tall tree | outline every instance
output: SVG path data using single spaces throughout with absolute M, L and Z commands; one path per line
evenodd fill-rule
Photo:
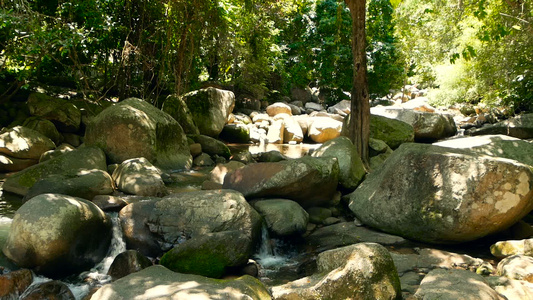
M 350 10 L 352 18 L 352 49 L 354 65 L 353 68 L 353 84 L 351 98 L 351 111 L 348 132 L 350 138 L 356 147 L 361 157 L 364 164 L 368 167 L 369 153 L 368 147 L 370 131 L 370 112 L 367 76 L 365 27 L 366 7 L 366 0 L 345 0 Z

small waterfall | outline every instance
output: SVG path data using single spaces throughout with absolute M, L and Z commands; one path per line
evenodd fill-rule
M 284 265 L 288 261 L 288 257 L 283 256 L 279 253 L 276 242 L 270 238 L 267 226 L 263 222 L 261 230 L 261 242 L 258 253 L 255 256 L 259 265 L 263 268 L 275 268 Z

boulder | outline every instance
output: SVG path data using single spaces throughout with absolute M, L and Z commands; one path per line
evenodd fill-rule
M 215 163 L 208 154 L 204 153 L 201 154 L 194 158 L 193 162 L 193 166 L 198 167 L 204 167 L 213 166 Z
M 28 98 L 27 104 L 31 115 L 38 116 L 51 121 L 55 124 L 60 131 L 65 132 L 75 132 L 79 130 L 81 121 L 81 113 L 77 106 L 68 100 L 52 97 L 39 93 L 32 93 Z
M 277 102 L 268 106 L 267 106 L 266 110 L 267 114 L 271 117 L 273 117 L 281 113 L 287 114 L 288 115 L 292 115 L 292 110 L 290 106 L 285 103 L 279 102 Z
M 111 220 L 98 207 L 91 202 L 84 199 L 57 194 L 42 194 L 31 199 L 22 205 L 15 213 L 6 243 L 3 248 L 3 253 L 20 267 L 33 269 L 38 273 L 54 278 L 72 274 L 88 269 L 101 260 L 107 253 L 111 238 Z
M 163 172 L 152 164 L 146 159 L 142 157 L 140 158 L 135 158 L 124 161 L 113 173 L 112 177 L 116 184 L 118 189 L 126 193 L 143 196 L 151 196 L 160 197 L 168 194 L 166 187 L 161 176 Z
M 262 163 L 252 164 L 229 173 L 225 176 L 223 187 L 227 189 L 232 189 L 241 192 L 246 197 L 251 199 L 264 197 L 275 198 L 277 197 L 297 201 L 303 208 L 330 204 L 337 187 L 339 175 L 339 169 L 337 159 L 328 157 L 319 158 L 311 157 L 301 157 L 303 158 L 270 163 Z
M 480 268 L 485 262 L 481 259 L 472 257 L 468 255 L 460 254 L 436 249 L 426 248 L 415 248 L 414 253 L 404 254 L 391 252 L 391 254 L 398 272 L 401 275 L 414 271 L 418 272 L 423 271 L 427 273 L 431 270 L 438 268 L 443 269 L 451 269 L 458 268 L 470 270 Z
M 369 174 L 366 179 L 350 196 L 349 207 L 362 222 L 378 229 L 412 239 L 432 243 L 454 243 L 470 241 L 506 229 L 518 221 L 533 209 L 533 172 L 530 167 L 512 160 L 479 155 L 471 151 L 453 149 L 421 144 L 403 144 L 387 160 L 382 167 Z
M 56 148 L 57 149 L 47 151 L 42 154 L 39 160 L 39 163 L 43 162 L 52 158 L 54 158 L 68 152 L 75 150 L 77 148 L 75 148 L 69 144 L 64 143 L 60 145 Z
M 384 141 L 372 138 L 370 138 L 369 141 L 370 170 L 374 170 L 380 167 L 385 161 L 393 152 L 393 151 Z
M 275 121 L 269 126 L 267 135 L 266 137 L 266 141 L 271 144 L 283 144 L 284 140 L 284 131 L 285 129 L 283 120 L 279 120 Z
M 497 274 L 511 279 L 529 281 L 527 282 L 533 283 L 533 257 L 525 255 L 514 255 L 503 259 L 498 263 L 497 270 Z
M 371 243 L 361 243 L 320 253 L 317 259 L 318 273 L 283 285 L 272 287 L 272 298 L 278 300 L 301 299 L 402 299 L 399 277 L 389 252 L 382 245 Z
M 504 277 L 498 276 L 491 276 L 486 278 L 487 282 L 494 290 L 507 299 L 533 299 L 533 284 L 529 282 L 521 280 L 515 280 Z
M 184 132 L 180 125 L 169 115 L 161 111 L 144 100 L 133 98 L 129 98 L 113 106 L 109 107 L 92 119 L 86 128 L 85 145 L 96 146 L 104 150 L 111 163 L 121 163 L 126 160 L 132 158 L 144 157 L 154 165 L 163 169 L 182 169 L 191 167 L 192 159 Z
M 193 117 L 187 105 L 183 99 L 177 95 L 173 94 L 168 96 L 164 102 L 162 106 L 161 110 L 171 116 L 179 123 L 183 130 L 187 134 L 201 134 L 193 119 Z
M 195 274 L 215 278 L 220 278 L 225 272 L 228 267 L 235 267 L 245 265 L 252 254 L 253 246 L 252 241 L 250 236 L 235 230 L 231 231 L 224 231 L 204 234 L 193 237 L 177 245 L 172 249 L 164 254 L 159 263 L 173 271 L 180 273 Z
M 33 273 L 28 269 L 20 269 L 9 273 L 0 275 L 0 299 L 19 299 L 19 296 L 32 284 L 33 280 Z
M 498 258 L 503 258 L 514 255 L 524 255 L 533 256 L 533 239 L 526 239 L 522 240 L 501 241 L 494 243 L 496 244 L 491 245 L 490 250 L 493 255 Z
M 56 148 L 55 144 L 47 137 L 41 133 L 32 129 L 20 126 L 17 126 L 13 128 L 5 130 L 0 134 L 0 154 L 9 157 L 20 159 L 30 159 L 37 163 L 40 157 L 45 152 Z
M 244 299 L 261 300 L 266 300 L 271 298 L 267 289 L 259 280 L 247 275 L 234 279 L 223 280 L 208 278 L 198 275 L 177 273 L 159 265 L 157 266 L 152 266 L 122 278 L 110 284 L 105 285 L 92 295 L 91 300 L 119 300 L 142 299 L 216 299 L 239 300 Z
M 110 266 L 107 274 L 111 276 L 113 280 L 116 280 L 126 276 L 132 273 L 134 273 L 146 268 L 152 266 L 152 262 L 145 256 L 135 250 L 128 250 L 117 255 Z
M 101 209 L 106 212 L 117 212 L 119 211 L 128 204 L 123 198 L 115 196 L 105 195 L 98 195 L 91 199 L 91 201 Z
M 529 139 L 533 138 L 533 113 L 530 113 L 517 116 L 511 119 L 507 120 L 494 124 L 485 126 L 481 128 L 468 131 L 468 134 L 476 136 L 477 135 L 495 135 L 499 134 L 506 135 L 514 137 L 521 139 Z
M 192 117 L 199 130 L 200 134 L 212 137 L 217 137 L 222 130 L 230 113 L 232 112 L 235 105 L 235 96 L 233 92 L 210 87 L 208 88 L 190 92 L 184 95 L 183 98 L 192 115 Z
M 14 172 L 22 170 L 34 165 L 38 163 L 38 161 L 33 159 L 23 159 L 15 158 L 8 156 L 7 156 L 0 154 L 0 173 L 7 172 Z
M 220 134 L 220 138 L 228 142 L 237 143 L 250 143 L 250 130 L 248 126 L 243 124 L 226 124 L 223 128 L 222 132 Z
M 283 142 L 286 143 L 294 142 L 299 143 L 303 141 L 304 135 L 299 123 L 294 119 L 292 117 L 288 117 L 283 120 L 284 124 L 283 129 L 284 127 L 283 134 Z
M 24 201 L 30 199 L 38 195 L 47 193 L 60 194 L 83 198 L 91 201 L 96 195 L 108 195 L 114 192 L 114 185 L 113 180 L 107 172 L 96 169 L 90 170 L 82 170 L 75 173 L 65 174 L 54 174 L 41 179 L 34 184 L 28 191 L 24 197 Z
M 366 174 L 365 169 L 357 150 L 349 138 L 342 136 L 328 141 L 318 148 L 312 153 L 312 157 L 335 157 L 339 164 L 339 184 L 343 187 L 349 190 L 354 190 L 363 179 Z
M 432 299 L 455 300 L 485 299 L 490 300 L 504 300 L 501 296 L 489 286 L 486 280 L 482 276 L 467 270 L 451 269 L 453 270 L 436 269 L 429 272 L 422 281 L 419 288 L 415 294 L 413 299 Z
M 127 249 L 137 250 L 144 255 L 151 257 L 156 257 L 161 255 L 164 253 L 157 242 L 157 237 L 148 229 L 147 221 L 155 207 L 156 202 L 162 199 L 159 198 L 148 197 L 141 201 L 129 204 L 120 210 L 119 215 L 119 219 Z
M 377 115 L 371 115 L 370 120 L 370 137 L 376 139 L 384 141 L 391 149 L 395 149 L 399 147 L 402 143 L 410 142 L 414 142 L 415 135 L 414 128 L 410 125 L 404 122 L 389 118 Z
M 268 230 L 276 236 L 285 236 L 305 233 L 310 215 L 297 203 L 293 201 L 285 199 L 268 199 L 254 202 L 252 205 L 265 220 Z
M 313 119 L 313 123 L 309 126 L 308 135 L 313 141 L 318 143 L 322 143 L 340 136 L 342 130 L 343 124 L 342 122 L 326 117 L 317 117 Z
M 39 117 L 31 117 L 26 119 L 22 125 L 23 127 L 27 128 L 32 129 L 39 132 L 47 137 L 51 140 L 57 145 L 58 145 L 63 141 L 63 137 L 58 131 L 55 125 L 50 121 L 46 119 Z
M 3 186 L 3 190 L 24 196 L 33 185 L 40 180 L 51 175 L 72 174 L 76 174 L 80 172 L 96 169 L 97 170 L 107 170 L 106 158 L 104 153 L 101 149 L 94 147 L 81 147 L 76 150 L 69 152 L 18 172 L 6 178 Z
M 323 111 L 324 109 L 324 108 L 321 104 L 312 102 L 309 102 L 304 105 L 305 109 L 315 111 Z
M 223 184 L 225 175 L 229 172 L 244 167 L 245 165 L 244 163 L 235 161 L 230 161 L 230 162 L 223 164 L 217 164 L 215 168 L 210 172 L 210 177 L 209 177 L 211 181 L 221 184 Z
M 202 135 L 188 135 L 188 137 L 192 139 L 195 143 L 201 144 L 202 150 L 203 152 L 208 154 L 212 156 L 218 155 L 224 157 L 228 159 L 231 157 L 231 152 L 229 148 L 222 142 L 214 138 L 208 136 Z

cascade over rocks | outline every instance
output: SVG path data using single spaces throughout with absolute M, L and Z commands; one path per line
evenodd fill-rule
M 221 132 L 230 113 L 232 112 L 235 105 L 235 96 L 233 92 L 209 87 L 209 88 L 193 91 L 186 94 L 182 97 L 191 113 L 194 121 L 199 130 L 200 134 L 212 137 L 217 137 Z
M 232 189 L 241 192 L 248 199 L 266 197 L 273 198 L 277 197 L 297 201 L 303 208 L 330 204 L 337 187 L 339 175 L 339 166 L 336 158 L 328 157 L 301 157 L 303 158 L 269 163 L 261 163 L 251 164 L 227 174 L 224 180 L 223 188 L 228 189 Z
M 144 157 L 156 166 L 165 169 L 182 169 L 191 167 L 192 159 L 184 132 L 179 123 L 170 116 L 142 100 L 135 98 L 129 98 L 113 106 L 109 107 L 96 116 L 87 126 L 85 138 L 86 145 L 102 148 L 109 159 L 109 163 L 121 163 L 125 160 L 132 158 Z
M 14 216 L 6 243 L 3 249 L 3 253 L 20 267 L 33 269 L 38 273 L 54 278 L 72 274 L 89 268 L 101 260 L 107 253 L 111 238 L 111 220 L 95 205 L 89 201 L 79 198 L 56 194 L 43 194 L 30 199 L 18 209 Z
M 529 166 L 511 160 L 478 155 L 474 152 L 421 144 L 404 144 L 386 160 L 381 168 L 369 174 L 367 178 L 350 196 L 349 207 L 362 222 L 378 229 L 412 239 L 432 243 L 453 243 L 469 241 L 504 230 L 514 224 L 533 209 L 533 171 Z

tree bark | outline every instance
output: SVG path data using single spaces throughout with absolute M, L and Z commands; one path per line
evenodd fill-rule
M 370 112 L 368 88 L 367 77 L 366 44 L 365 22 L 366 12 L 366 0 L 345 0 L 351 13 L 352 19 L 352 49 L 354 64 L 353 73 L 353 84 L 351 98 L 351 111 L 348 131 L 349 137 L 355 145 L 360 156 L 364 164 L 368 167 L 369 157 L 369 150 L 368 146 L 370 131 Z

